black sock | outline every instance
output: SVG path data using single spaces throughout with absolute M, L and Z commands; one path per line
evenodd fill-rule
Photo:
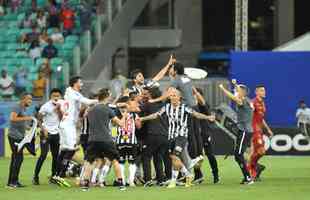
M 194 168 L 194 172 L 195 178 L 193 179 L 198 179 L 203 177 L 203 174 L 200 168 Z

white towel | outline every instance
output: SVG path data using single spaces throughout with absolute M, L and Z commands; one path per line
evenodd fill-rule
M 30 143 L 31 143 L 32 139 L 35 137 L 37 125 L 38 123 L 36 118 L 32 117 L 32 121 L 33 121 L 32 127 L 30 133 L 26 135 L 25 136 L 21 142 L 17 143 L 14 144 L 18 146 L 18 152 L 22 149 L 25 144 Z

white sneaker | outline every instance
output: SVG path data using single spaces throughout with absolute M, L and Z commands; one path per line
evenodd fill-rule
M 199 156 L 195 158 L 196 159 L 191 160 L 191 162 L 189 166 L 189 169 L 191 169 L 198 163 L 202 160 L 204 159 L 202 155 Z

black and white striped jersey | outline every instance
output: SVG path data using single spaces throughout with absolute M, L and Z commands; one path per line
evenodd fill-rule
M 116 139 L 116 143 L 120 145 L 130 145 L 137 144 L 136 129 L 135 120 L 137 115 L 134 113 L 128 113 L 128 115 L 126 119 L 125 120 L 125 127 L 118 127 L 117 130 L 118 135 L 117 135 Z
M 179 106 L 175 107 L 170 103 L 168 103 L 158 112 L 160 116 L 161 115 L 165 114 L 167 116 L 169 125 L 168 132 L 168 140 L 171 140 L 175 138 L 180 136 L 184 137 L 188 137 L 188 132 L 189 128 L 188 121 L 189 121 L 191 116 L 190 116 L 193 112 L 193 110 L 189 107 L 184 104 L 180 104 Z

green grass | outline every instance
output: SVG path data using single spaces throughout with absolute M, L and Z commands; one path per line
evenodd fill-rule
M 5 188 L 8 171 L 9 159 L 0 159 L 0 200 L 17 200 L 21 199 L 30 200 L 80 200 L 105 199 L 112 200 L 116 199 L 129 200 L 175 200 L 223 200 L 227 199 L 232 200 L 241 200 L 245 199 L 254 200 L 310 200 L 310 157 L 266 157 L 261 161 L 268 167 L 263 176 L 263 182 L 258 183 L 249 186 L 239 185 L 241 178 L 240 171 L 232 158 L 225 160 L 221 157 L 218 158 L 221 178 L 221 183 L 218 185 L 211 184 L 212 178 L 207 162 L 205 162 L 204 169 L 207 178 L 204 184 L 190 188 L 179 187 L 175 189 L 169 189 L 156 187 L 148 188 L 139 187 L 131 188 L 121 193 L 117 188 L 109 187 L 103 189 L 97 188 L 92 189 L 88 192 L 81 192 L 78 187 L 66 188 L 60 188 L 56 186 L 47 184 L 47 176 L 49 173 L 49 165 L 50 161 L 46 162 L 41 173 L 41 186 L 31 186 L 32 171 L 34 170 L 35 159 L 29 158 L 25 159 L 21 173 L 20 181 L 28 186 L 26 188 L 11 190 Z

